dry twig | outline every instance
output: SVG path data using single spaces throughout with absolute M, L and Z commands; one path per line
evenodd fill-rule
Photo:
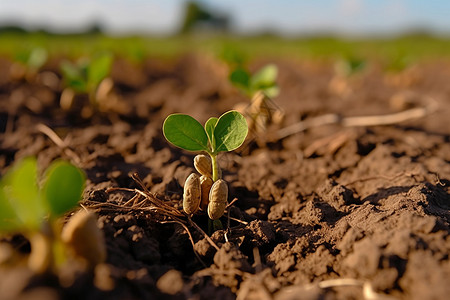
M 325 125 L 336 124 L 345 127 L 359 127 L 366 126 L 389 125 L 403 122 L 409 120 L 420 118 L 430 114 L 436 110 L 437 106 L 434 101 L 429 106 L 409 109 L 401 112 L 391 114 L 368 116 L 346 117 L 342 117 L 337 114 L 328 114 L 304 120 L 292 125 L 283 128 L 276 133 L 273 140 L 279 140 L 314 127 L 324 126 Z
M 76 153 L 68 146 L 66 142 L 59 137 L 54 130 L 53 130 L 49 127 L 41 123 L 36 126 L 37 130 L 43 133 L 44 134 L 52 140 L 57 146 L 63 150 L 65 154 L 73 160 L 75 164 L 79 165 L 81 161 L 81 160 L 77 153 Z

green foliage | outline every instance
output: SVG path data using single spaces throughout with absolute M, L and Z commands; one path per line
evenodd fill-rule
M 163 127 L 163 132 L 166 139 L 172 144 L 180 148 L 190 151 L 205 151 L 211 155 L 216 155 L 220 152 L 232 151 L 241 146 L 247 136 L 248 130 L 247 123 L 243 115 L 236 111 L 230 111 L 225 113 L 219 118 L 211 118 L 206 122 L 204 128 L 200 123 L 190 116 L 182 114 L 173 114 L 168 116 L 164 122 Z
M 60 66 L 63 77 L 66 85 L 78 93 L 94 93 L 101 81 L 107 77 L 111 70 L 113 59 L 112 55 L 109 53 L 103 53 L 94 56 L 88 60 L 81 60 L 76 64 L 67 61 L 63 61 Z
M 28 51 L 20 52 L 16 55 L 16 60 L 19 61 L 26 66 L 29 70 L 35 71 L 39 70 L 47 61 L 48 59 L 48 54 L 46 50 L 44 48 L 40 47 L 36 47 Z
M 250 97 L 252 97 L 256 92 L 261 91 L 265 94 L 270 98 L 276 97 L 279 93 L 279 88 L 276 82 L 277 77 L 278 73 L 278 69 L 274 64 L 269 64 L 260 69 L 259 71 L 252 75 L 246 70 L 242 67 L 238 67 L 230 73 L 229 79 L 232 83 Z
M 0 192 L 0 230 L 8 232 L 16 231 L 20 231 L 21 229 L 21 225 L 18 217 L 14 211 L 13 207 L 12 207 L 7 198 L 5 191 L 1 187 Z
M 87 87 L 86 70 L 86 66 L 81 63 L 77 65 L 72 63 L 68 61 L 63 61 L 60 66 L 65 85 L 71 88 L 78 93 L 85 93 L 88 91 Z
M 112 55 L 107 53 L 103 53 L 105 54 L 95 56 L 91 59 L 90 63 L 87 69 L 87 83 L 89 88 L 92 89 L 96 88 L 100 83 L 100 82 L 108 76 L 111 70 L 113 59 Z
M 13 209 L 17 218 L 16 220 L 10 220 L 15 223 L 22 224 L 23 228 L 39 229 L 41 219 L 44 215 L 44 211 L 42 205 L 42 200 L 39 195 L 39 190 L 37 184 L 37 163 L 35 159 L 27 158 L 15 165 L 11 171 L 6 174 L 1 183 L 2 188 L 9 202 L 7 205 L 9 204 Z
M 51 216 L 58 217 L 76 206 L 82 195 L 84 188 L 85 177 L 82 171 L 70 163 L 63 161 L 56 161 L 47 169 L 45 177 L 46 179 L 42 190 L 44 199 L 48 205 L 49 211 Z
M 362 71 L 366 68 L 367 64 L 365 60 L 357 57 L 350 56 L 350 57 L 345 58 L 337 61 L 335 65 L 335 70 L 339 75 L 348 77 L 349 76 L 356 74 Z
M 243 52 L 236 48 L 235 44 L 233 42 L 233 45 L 229 44 L 231 45 L 226 44 L 223 46 L 219 52 L 219 58 L 227 63 L 228 65 L 233 66 L 240 66 L 244 65 L 247 61 L 248 59 L 246 55 Z
M 221 116 L 217 121 L 214 130 L 214 135 L 215 144 L 213 148 L 215 152 L 225 152 L 232 151 L 236 149 L 241 146 L 244 141 L 246 137 L 248 132 L 248 128 L 246 120 L 243 115 L 236 111 L 229 111 Z
M 37 163 L 35 158 L 26 158 L 15 165 L 4 177 L 0 182 L 0 231 L 6 232 L 17 231 L 39 231 L 45 218 L 55 219 L 75 206 L 78 202 L 84 189 L 85 177 L 82 171 L 69 163 L 61 161 L 53 162 L 49 167 L 44 177 L 43 189 L 38 186 L 37 171 Z
M 190 116 L 182 114 L 173 114 L 168 116 L 164 122 L 163 127 L 163 132 L 165 137 L 169 142 L 178 147 L 190 151 L 208 151 L 208 137 L 205 130 L 201 124 L 196 120 Z

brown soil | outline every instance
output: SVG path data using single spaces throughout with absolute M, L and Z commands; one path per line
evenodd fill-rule
M 93 272 L 77 273 L 73 281 L 64 283 L 55 275 L 35 276 L 21 264 L 7 264 L 7 252 L 1 248 L 0 293 L 2 299 L 165 299 L 391 299 L 445 299 L 450 293 L 450 195 L 450 84 L 450 63 L 446 61 L 425 62 L 395 74 L 383 73 L 376 64 L 363 72 L 346 79 L 334 78 L 333 65 L 327 62 L 309 62 L 278 59 L 280 94 L 275 100 L 286 113 L 283 124 L 270 126 L 264 134 L 254 134 L 239 151 L 219 156 L 224 178 L 229 184 L 230 200 L 238 198 L 221 220 L 228 230 L 215 232 L 211 238 L 220 249 L 216 250 L 198 230 L 186 222 L 194 243 L 193 247 L 184 227 L 149 209 L 145 200 L 140 207 L 125 204 L 134 194 L 130 192 L 106 192 L 111 187 L 143 189 L 129 176 L 136 172 L 149 190 L 162 200 L 179 209 L 184 181 L 193 170 L 193 154 L 171 147 L 164 139 L 161 128 L 164 117 L 173 112 L 187 113 L 204 123 L 211 116 L 218 116 L 246 99 L 228 83 L 226 66 L 210 58 L 188 55 L 170 62 L 151 60 L 139 66 L 118 59 L 112 72 L 117 102 L 105 112 L 99 112 L 86 119 L 81 117 L 87 98 L 78 95 L 74 108 L 65 112 L 58 105 L 61 90 L 56 60 L 51 62 L 36 76 L 26 79 L 11 77 L 9 60 L 0 60 L 0 165 L 3 175 L 12 163 L 26 156 L 35 155 L 43 169 L 56 158 L 72 160 L 85 170 L 89 180 L 82 204 L 95 210 L 106 239 L 108 259 Z M 348 127 L 337 125 L 318 126 L 266 144 L 256 142 L 284 127 L 303 120 L 335 112 L 343 117 L 394 113 L 414 107 L 426 107 L 431 100 L 438 109 L 426 117 L 386 126 Z M 38 123 L 47 125 L 66 141 L 71 152 L 61 148 L 39 130 Z M 13 245 L 17 251 L 26 254 L 31 248 L 21 236 L 4 237 L 0 245 Z M 207 216 L 198 214 L 192 220 L 207 231 Z M 250 67 L 256 69 L 269 61 L 254 61 Z

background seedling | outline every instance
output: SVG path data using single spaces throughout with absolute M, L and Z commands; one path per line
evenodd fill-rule
M 83 192 L 85 184 L 85 174 L 79 169 L 66 161 L 54 161 L 45 172 L 42 185 L 38 185 L 37 163 L 35 158 L 26 158 L 14 166 L 2 179 L 0 183 L 0 232 L 7 233 L 23 233 L 30 241 L 32 251 L 29 258 L 29 267 L 39 273 L 50 270 L 64 262 L 65 258 L 65 251 L 61 239 L 61 217 L 67 212 L 77 206 Z
M 278 73 L 278 68 L 273 64 L 268 64 L 252 75 L 248 70 L 241 66 L 236 67 L 230 74 L 229 77 L 230 82 L 241 90 L 245 94 L 251 99 L 258 91 L 264 92 L 263 93 L 270 98 L 276 97 L 279 93 L 279 88 L 276 82 L 277 77 Z
M 215 182 L 221 180 L 219 168 L 217 160 L 217 155 L 221 152 L 233 151 L 242 145 L 248 133 L 248 127 L 245 117 L 237 111 L 229 111 L 217 118 L 213 117 L 207 120 L 204 127 L 196 120 L 190 116 L 182 114 L 173 114 L 168 116 L 164 122 L 163 127 L 163 132 L 166 139 L 172 144 L 178 147 L 189 151 L 198 152 L 205 152 L 211 157 L 212 181 Z M 223 214 L 223 210 L 218 217 L 214 213 L 214 219 L 218 219 Z M 192 188 L 197 190 L 197 186 Z M 209 198 L 211 202 L 211 192 Z M 227 199 L 220 199 L 220 201 L 225 200 Z
M 337 60 L 334 65 L 334 75 L 331 79 L 329 83 L 329 89 L 334 93 L 342 97 L 347 97 L 352 94 L 354 89 L 358 82 L 361 78 L 361 76 L 368 65 L 367 61 L 362 58 L 349 54 Z
M 106 80 L 109 75 L 111 70 L 113 59 L 112 55 L 109 53 L 103 53 L 94 56 L 90 59 L 79 60 L 76 64 L 67 61 L 63 61 L 60 66 L 66 88 L 61 97 L 61 106 L 66 109 L 70 108 L 73 100 L 74 94 L 87 94 L 89 98 L 90 104 L 97 111 L 101 102 L 106 100 L 99 96 L 100 85 L 110 85 L 109 89 L 112 88 L 111 83 Z
M 48 54 L 46 49 L 40 47 L 36 47 L 27 51 L 18 52 L 15 57 L 15 64 L 12 65 L 11 70 L 11 74 L 14 78 L 19 79 L 25 78 L 26 80 L 31 81 L 35 79 L 36 75 L 40 69 L 44 66 L 48 59 Z
M 336 61 L 334 68 L 337 75 L 343 77 L 348 77 L 356 74 L 363 71 L 367 66 L 367 62 L 364 59 L 353 56 L 348 56 L 350 57 L 342 58 Z
M 280 124 L 284 117 L 284 112 L 272 99 L 279 94 L 279 88 L 276 81 L 278 73 L 278 68 L 272 64 L 267 64 L 253 75 L 240 65 L 230 74 L 229 78 L 232 83 L 242 91 L 245 95 L 251 99 L 250 104 L 246 103 L 241 103 L 236 106 L 236 110 L 241 111 L 247 118 L 251 132 L 255 134 L 258 144 L 264 144 L 264 134 L 270 124 Z

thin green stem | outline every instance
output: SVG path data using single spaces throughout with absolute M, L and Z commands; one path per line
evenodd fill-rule
M 212 170 L 213 182 L 216 182 L 219 178 L 218 166 L 217 161 L 217 155 L 211 154 L 209 155 L 211 156 Z

